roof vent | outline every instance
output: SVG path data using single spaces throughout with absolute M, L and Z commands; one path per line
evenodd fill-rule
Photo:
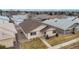
M 73 22 L 75 19 L 72 19 Z
M 57 22 L 57 20 L 54 21 Z
M 72 19 L 73 22 L 76 18 L 73 18 L 75 19 Z

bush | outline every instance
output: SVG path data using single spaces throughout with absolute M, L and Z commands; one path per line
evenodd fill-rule
M 59 36 L 57 32 L 56 35 L 57 38 Z
M 45 39 L 49 39 L 49 37 L 50 36 L 46 35 Z
M 4 45 L 0 45 L 0 49 L 5 49 L 6 47 Z

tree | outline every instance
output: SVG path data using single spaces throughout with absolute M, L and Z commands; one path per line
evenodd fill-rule
M 13 20 L 9 20 L 9 23 L 14 23 L 14 21 Z
M 59 36 L 57 32 L 56 35 L 57 38 Z
M 49 39 L 49 36 L 47 34 L 45 38 L 48 39 Z
M 0 15 L 2 15 L 2 10 L 0 10 Z
M 11 18 L 11 16 L 7 16 L 9 19 L 9 23 L 14 23 L 14 22 Z
M 73 28 L 72 33 L 73 34 L 75 34 L 75 28 Z
M 52 12 L 50 12 L 49 15 L 52 15 Z

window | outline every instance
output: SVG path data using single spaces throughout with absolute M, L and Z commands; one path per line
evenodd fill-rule
M 46 32 L 43 33 L 46 34 Z
M 71 30 L 67 30 L 65 31 L 69 31 Z
M 36 32 L 31 32 L 30 35 L 36 35 Z
M 53 30 L 53 33 L 56 33 L 56 30 Z

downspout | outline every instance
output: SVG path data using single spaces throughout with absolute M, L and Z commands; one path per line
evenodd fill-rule
M 66 34 L 65 30 L 64 29 L 64 34 Z

